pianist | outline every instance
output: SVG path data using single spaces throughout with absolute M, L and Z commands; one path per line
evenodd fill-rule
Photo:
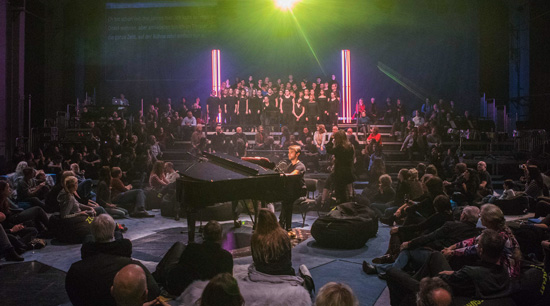
M 307 191 L 305 183 L 304 176 L 306 169 L 305 165 L 298 159 L 301 153 L 301 148 L 297 145 L 291 145 L 288 149 L 288 157 L 290 161 L 289 167 L 285 170 L 285 174 L 292 175 L 300 175 L 301 178 L 298 183 L 287 186 L 288 190 L 287 197 L 282 201 L 282 205 L 279 223 L 283 229 L 287 230 L 291 238 L 294 238 L 295 236 L 291 229 L 292 217 L 293 203 L 301 197 L 305 196 Z

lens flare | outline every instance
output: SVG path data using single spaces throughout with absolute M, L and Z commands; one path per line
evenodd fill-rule
M 292 10 L 292 9 L 296 3 L 300 1 L 301 0 L 275 0 L 275 6 L 282 10 Z

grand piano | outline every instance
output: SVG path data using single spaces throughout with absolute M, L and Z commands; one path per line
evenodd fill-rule
M 250 199 L 264 203 L 281 201 L 288 194 L 287 190 L 291 184 L 297 184 L 301 178 L 297 175 L 286 175 L 271 169 L 276 165 L 263 159 L 248 158 L 249 162 L 236 157 L 220 153 L 210 153 L 204 152 L 202 157 L 197 157 L 196 162 L 184 171 L 176 182 L 176 198 L 187 212 L 188 228 L 188 236 L 190 242 L 194 241 L 196 216 L 199 209 L 223 202 Z

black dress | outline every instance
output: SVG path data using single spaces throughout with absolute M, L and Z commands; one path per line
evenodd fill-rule
M 353 146 L 346 148 L 339 146 L 335 147 L 333 143 L 332 137 L 328 144 L 325 145 L 327 153 L 334 155 L 334 166 L 333 171 L 330 176 L 330 179 L 334 187 L 336 194 L 336 198 L 342 202 L 346 202 L 349 200 L 349 196 L 346 191 L 347 185 L 353 183 L 356 179 L 353 166 L 354 164 L 354 150 Z

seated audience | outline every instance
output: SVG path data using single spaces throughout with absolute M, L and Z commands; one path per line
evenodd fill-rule
M 103 214 L 96 217 L 91 224 L 91 230 L 92 240 L 82 244 L 81 251 L 81 258 L 85 259 L 101 253 L 131 258 L 132 250 L 132 244 L 130 240 L 122 238 L 122 235 L 115 232 L 116 224 L 113 218 L 108 214 Z M 118 238 L 115 238 L 115 233 L 117 233 Z
M 492 195 L 488 195 L 483 199 L 483 203 L 493 203 L 497 200 L 504 200 L 511 199 L 515 197 L 515 192 L 513 189 L 515 185 L 515 183 L 510 179 L 508 179 L 504 181 L 503 186 L 504 189 L 502 195 L 495 195 L 497 196 Z
M 480 214 L 482 225 L 489 229 L 497 232 L 505 241 L 504 248 L 495 263 L 502 266 L 507 270 L 510 277 L 515 278 L 519 276 L 520 272 L 520 266 L 521 254 L 518 243 L 511 230 L 506 224 L 506 221 L 500 208 L 492 204 L 486 204 L 482 206 Z M 443 249 L 442 252 L 448 258 L 454 259 L 462 257 L 466 262 L 471 263 L 468 258 L 474 255 L 479 255 L 478 249 L 481 236 L 477 236 L 454 244 Z
M 318 124 L 317 127 L 317 132 L 316 130 L 313 136 L 313 143 L 315 144 L 320 155 L 325 155 L 326 153 L 325 144 L 327 140 L 327 133 L 324 124 Z
M 260 209 L 258 216 L 257 226 L 251 239 L 251 246 L 252 256 L 254 263 L 253 265 L 256 271 L 267 274 L 274 275 L 296 275 L 292 265 L 292 248 L 289 236 L 285 230 L 281 228 L 274 213 L 266 209 Z
M 45 211 L 41 208 L 36 206 L 23 210 L 19 209 L 9 198 L 12 192 L 11 188 L 7 181 L 0 181 L 0 212 L 4 214 L 5 220 L 1 221 L 2 226 L 11 233 L 17 232 L 18 236 L 25 237 L 24 242 L 29 243 L 39 233 L 45 233 L 49 224 L 49 218 Z M 32 222 L 32 226 L 25 226 L 22 224 L 28 222 Z
M 183 119 L 181 124 L 183 136 L 183 140 L 189 140 L 197 125 L 197 122 L 191 111 L 188 111 L 186 115 Z
M 378 187 L 376 192 L 373 197 L 370 198 L 371 206 L 375 203 L 382 203 L 386 208 L 385 203 L 391 202 L 395 197 L 395 191 L 392 186 L 392 179 L 388 174 L 384 174 L 379 177 Z M 366 196 L 370 191 L 369 187 L 367 187 L 362 191 L 362 196 Z M 383 212 L 378 211 L 381 213 Z M 376 206 L 379 204 L 375 205 Z
M 146 284 L 146 299 L 143 301 L 151 301 L 157 298 L 160 293 L 159 287 L 150 273 L 139 261 L 132 260 L 129 256 L 125 256 L 115 255 L 122 249 L 127 249 L 126 243 L 110 248 L 115 244 L 100 245 L 97 244 L 84 247 L 82 251 L 83 259 L 72 264 L 66 276 L 65 285 L 66 290 L 71 302 L 74 306 L 85 305 L 95 305 L 102 306 L 117 305 L 117 303 L 111 294 L 116 274 L 129 264 L 136 265 L 142 268 L 145 274 Z M 111 237 L 109 240 L 113 239 L 112 233 L 113 225 L 112 219 L 103 217 L 94 225 L 95 229 L 93 230 L 94 240 L 105 241 L 107 237 Z M 127 250 L 119 253 L 128 255 Z M 135 277 L 129 277 L 126 279 L 135 279 Z
M 175 243 L 168 253 L 164 257 L 157 269 L 155 276 L 160 283 L 163 284 L 167 291 L 174 295 L 180 295 L 194 280 L 208 280 L 220 273 L 227 273 L 232 274 L 233 270 L 233 262 L 232 255 L 227 251 L 221 248 L 222 234 L 222 227 L 217 221 L 210 221 L 205 226 L 203 230 L 203 244 L 191 243 L 186 246 L 179 242 Z
M 370 132 L 371 132 L 366 139 L 366 143 L 365 150 L 366 154 L 371 155 L 375 151 L 374 149 L 375 145 L 378 146 L 382 146 L 382 140 L 380 132 L 379 134 L 379 129 L 377 126 L 373 126 L 375 127 L 372 127 Z
M 239 158 L 240 157 L 246 156 L 246 150 L 248 149 L 249 145 L 247 138 L 242 129 L 240 126 L 236 128 L 236 132 L 233 136 L 233 141 L 235 152 Z
M 113 284 L 110 290 L 111 294 L 115 300 L 117 306 L 138 306 L 161 305 L 169 305 L 166 303 L 158 299 L 158 298 L 146 304 L 148 293 L 146 275 L 144 271 L 140 266 L 133 264 L 129 264 L 121 269 L 115 276 L 113 280 Z
M 429 261 L 418 274 L 417 277 L 428 276 L 437 276 L 443 280 L 449 286 L 456 296 L 461 296 L 469 299 L 488 300 L 501 298 L 509 296 L 510 279 L 507 270 L 504 266 L 499 264 L 501 256 L 505 247 L 505 239 L 496 231 L 489 229 L 485 229 L 481 235 L 479 241 L 479 246 L 478 261 L 472 265 L 467 265 L 458 270 L 454 271 L 441 253 L 437 252 L 432 253 Z M 388 286 L 390 290 L 390 297 L 392 305 L 400 305 L 403 298 L 419 290 L 419 285 L 417 281 L 402 271 L 395 269 L 390 269 L 387 274 Z
M 177 178 L 181 177 L 180 176 L 178 172 L 174 168 L 174 166 L 172 162 L 166 162 L 164 166 L 165 170 L 165 174 L 167 181 L 171 184 L 176 182 Z
M 45 211 L 49 213 L 60 212 L 60 207 L 57 198 L 59 194 L 64 188 L 64 183 L 66 178 L 70 176 L 74 176 L 73 171 L 64 171 L 61 175 L 57 180 L 55 184 L 50 191 L 46 196 L 45 203 Z
M 413 153 L 418 150 L 417 140 L 418 134 L 418 130 L 414 127 L 409 133 L 404 140 L 400 150 L 401 151 L 405 153 L 408 160 L 412 160 L 413 158 Z
M 37 206 L 43 208 L 45 207 L 44 198 L 48 191 L 48 187 L 46 185 L 46 181 L 38 184 L 37 183 L 34 177 L 35 175 L 35 170 L 29 167 L 23 169 L 23 177 L 18 180 L 17 185 L 17 202 L 29 202 L 33 206 Z
M 322 287 L 317 295 L 315 302 L 315 306 L 358 306 L 359 303 L 352 290 L 349 286 L 344 283 L 329 282 Z
M 388 269 L 392 268 L 402 269 L 408 266 L 414 269 L 420 268 L 430 256 L 431 250 L 439 251 L 443 249 L 470 237 L 474 237 L 480 233 L 476 227 L 479 213 L 479 209 L 474 206 L 466 206 L 463 210 L 459 221 L 449 221 L 433 232 L 423 235 L 401 244 L 400 248 L 400 252 L 394 263 L 381 264 L 374 266 L 363 260 L 363 271 L 368 274 L 378 274 L 383 276 Z
M 255 136 L 255 145 L 256 149 L 263 149 L 266 141 L 269 136 L 269 134 L 264 131 L 264 127 L 261 125 L 259 126 Z
M 380 203 L 380 205 L 371 205 L 371 208 L 373 208 L 379 217 L 385 216 L 387 218 L 392 218 L 385 220 L 381 220 L 382 223 L 387 222 L 386 224 L 393 225 L 394 220 L 392 216 L 403 203 L 404 205 L 406 195 L 408 195 L 410 191 L 408 179 L 409 173 L 408 169 L 402 168 L 398 173 L 397 179 L 398 179 L 395 198 L 390 202 L 384 203 Z
M 480 183 L 478 191 L 479 192 L 481 197 L 484 197 L 488 195 L 492 195 L 493 193 L 493 188 L 491 176 L 486 169 L 487 169 L 487 165 L 484 161 L 480 161 L 477 165 L 477 169 L 480 180 Z
M 15 246 L 12 245 L 11 240 L 5 230 L 3 226 L 0 226 L 0 258 L 5 258 L 6 261 L 24 261 L 24 258 L 19 255 L 25 250 L 16 250 Z M 3 222 L 5 219 L 5 215 L 2 213 L 0 213 L 0 222 Z
M 126 215 L 131 210 L 130 216 L 135 218 L 154 217 L 154 215 L 148 213 L 145 209 L 145 192 L 141 189 L 133 189 L 132 184 L 125 185 L 122 181 L 122 170 L 116 166 L 111 169 L 111 175 L 112 177 L 110 185 L 111 189 L 111 197 L 113 204 L 117 205 L 116 209 L 121 209 L 120 205 L 127 210 Z
M 100 169 L 99 174 L 99 178 L 97 190 L 97 203 L 101 205 L 109 214 L 116 218 L 123 218 L 129 214 L 127 210 L 112 203 L 111 197 L 113 192 L 112 193 L 111 181 L 112 183 L 111 171 L 108 166 L 105 166 Z
M 200 306 L 240 306 L 245 305 L 244 299 L 240 292 L 238 283 L 237 282 L 230 273 L 221 273 L 212 278 L 204 290 L 199 301 L 200 301 Z
M 452 211 L 449 198 L 445 195 L 442 194 L 437 196 L 433 200 L 433 206 L 435 209 L 435 213 L 420 223 L 408 225 L 400 227 L 393 227 L 390 231 L 391 234 L 388 248 L 385 255 L 377 258 L 373 259 L 373 263 L 378 264 L 393 262 L 399 254 L 401 245 L 404 242 L 409 241 L 419 236 L 431 233 L 438 229 L 446 223 L 444 222 L 453 221 Z M 432 202 L 432 198 L 425 200 Z M 430 180 L 435 180 L 439 178 L 433 178 Z
M 77 192 L 81 198 L 86 199 L 92 199 L 94 195 L 92 191 L 93 183 L 92 179 L 87 179 L 84 175 L 84 171 L 81 171 L 79 165 L 76 163 L 74 163 L 70 165 L 70 169 L 73 173 L 75 177 L 77 177 L 79 184 L 77 191 Z
M 524 194 L 528 196 L 533 199 L 536 199 L 541 196 L 548 196 L 548 189 L 544 184 L 540 170 L 537 166 L 530 165 L 528 166 L 524 166 L 524 171 L 526 183 L 525 186 Z
M 419 286 L 419 290 L 416 296 L 416 306 L 447 306 L 452 305 L 452 293 L 450 286 L 445 282 L 438 277 L 428 278 L 430 277 L 424 277 L 420 282 Z
M 166 186 L 170 184 L 170 183 L 166 178 L 164 171 L 164 162 L 162 161 L 156 161 L 153 166 L 153 168 L 150 174 L 149 179 L 149 184 L 152 189 L 156 191 L 162 192 L 162 191 Z

